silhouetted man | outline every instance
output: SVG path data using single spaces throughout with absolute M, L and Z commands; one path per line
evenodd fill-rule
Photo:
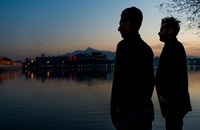
M 164 42 L 165 43 L 163 49 L 161 53 L 157 70 L 155 78 L 155 83 L 159 101 L 162 114 L 165 119 L 166 129 L 167 130 L 182 130 L 183 124 L 183 119 L 186 113 L 192 110 L 190 100 L 188 89 L 188 81 L 187 66 L 187 62 L 186 53 L 182 44 L 178 41 L 176 37 L 180 29 L 179 21 L 173 17 L 167 17 L 162 19 L 160 31 L 158 34 L 160 37 L 160 41 Z
M 143 14 L 138 8 L 134 7 L 130 7 L 122 11 L 118 31 L 120 31 L 121 35 L 123 39 L 118 43 L 116 51 L 116 59 L 114 71 L 114 77 L 112 87 L 111 100 L 111 104 L 110 111 L 113 124 L 117 130 L 152 130 L 152 122 L 154 119 L 154 113 L 152 100 L 151 100 L 154 87 L 154 76 L 153 61 L 154 55 L 149 45 L 143 41 L 139 34 L 139 30 L 141 26 L 143 18 Z

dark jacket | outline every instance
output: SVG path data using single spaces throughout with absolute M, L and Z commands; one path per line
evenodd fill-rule
M 164 104 L 160 103 L 161 110 L 164 117 L 168 116 L 172 113 L 175 117 L 177 115 L 184 116 L 187 112 L 192 110 L 190 100 L 188 89 L 188 81 L 187 64 L 187 60 L 186 53 L 182 44 L 175 38 L 174 38 L 167 42 L 166 42 L 161 53 L 157 70 L 155 78 L 155 83 L 158 96 L 162 95 L 162 96 L 168 98 L 166 99 L 170 99 L 168 104 Z
M 153 60 L 154 56 L 152 50 L 141 38 L 139 34 L 131 34 L 123 40 L 118 43 L 116 53 L 116 58 L 112 88 L 111 99 L 111 114 L 118 109 L 123 111 L 124 110 L 136 110 L 142 108 L 151 107 L 153 106 L 151 98 L 152 96 L 154 85 L 154 77 Z

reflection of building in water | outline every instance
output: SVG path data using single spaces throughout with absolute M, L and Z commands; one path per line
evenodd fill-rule
M 96 71 L 62 71 L 58 70 L 54 71 L 50 70 L 39 70 L 35 71 L 29 70 L 24 70 L 24 72 L 26 79 L 35 80 L 41 80 L 43 83 L 46 80 L 62 79 L 63 80 L 71 80 L 77 82 L 87 82 L 89 84 L 95 81 L 110 80 L 112 80 L 112 76 L 113 72 L 112 70 L 108 71 L 102 70 L 101 72 L 100 70 Z
M 4 82 L 5 81 L 12 79 L 20 75 L 21 73 L 22 75 L 22 63 L 19 61 L 13 61 L 8 58 L 0 58 L 0 84 Z
M 0 74 L 0 84 L 6 81 L 10 80 L 19 76 L 23 73 L 22 72 L 21 70 L 13 70 L 11 71 L 5 71 L 1 73 Z

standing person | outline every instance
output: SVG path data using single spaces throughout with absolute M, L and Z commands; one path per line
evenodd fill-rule
M 166 130 L 182 130 L 183 124 L 183 119 L 187 112 L 191 111 L 192 110 L 188 89 L 188 84 L 187 63 L 186 52 L 181 42 L 178 41 L 176 37 L 179 32 L 180 28 L 180 27 L 179 23 L 181 22 L 173 17 L 167 17 L 162 19 L 161 24 L 160 32 L 158 34 L 160 38 L 160 41 L 164 42 L 164 46 L 160 56 L 159 62 L 155 78 L 155 82 L 158 98 L 159 101 L 162 114 L 165 119 Z
M 148 44 L 141 39 L 139 32 L 143 19 L 143 15 L 140 9 L 135 7 L 131 7 L 123 10 L 121 14 L 121 19 L 120 19 L 118 31 L 120 32 L 123 39 L 118 43 L 116 51 L 116 58 L 114 71 L 114 75 L 112 87 L 110 106 L 110 111 L 112 122 L 116 130 L 152 130 L 152 122 L 154 119 L 154 112 L 152 100 L 151 100 L 154 87 L 154 76 L 153 61 L 154 55 L 152 50 Z

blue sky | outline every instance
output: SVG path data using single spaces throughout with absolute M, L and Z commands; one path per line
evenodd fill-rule
M 0 56 L 11 58 L 11 59 L 22 60 L 27 57 L 34 58 L 42 54 L 46 54 L 46 56 L 55 56 L 60 55 L 77 50 L 83 50 L 89 47 L 96 49 L 103 50 L 115 51 L 117 43 L 122 39 L 119 32 L 117 30 L 119 25 L 120 15 L 122 10 L 128 7 L 135 6 L 142 10 L 144 18 L 140 33 L 142 37 L 153 49 L 155 56 L 159 55 L 163 45 L 159 40 L 158 33 L 160 26 L 160 22 L 163 17 L 167 16 L 166 14 L 162 14 L 157 7 L 163 0 L 0 0 Z M 184 43 L 188 55 L 200 56 L 200 38 L 199 38 L 191 32 L 182 29 L 178 37 L 180 41 Z

